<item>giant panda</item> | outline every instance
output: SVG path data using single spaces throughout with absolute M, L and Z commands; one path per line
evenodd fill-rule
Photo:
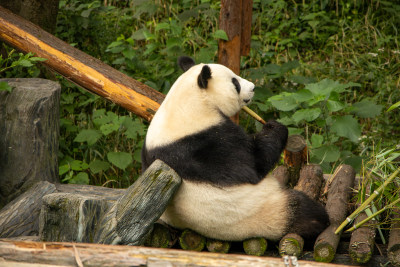
M 178 64 L 185 71 L 175 82 L 154 117 L 149 126 L 142 151 L 142 167 L 144 171 L 156 158 L 162 160 L 177 172 L 182 177 L 182 183 L 160 219 L 175 228 L 184 229 L 189 228 L 207 237 L 227 241 L 239 241 L 254 237 L 262 237 L 272 240 L 277 240 L 290 231 L 296 233 L 307 239 L 313 238 L 326 228 L 329 220 L 324 208 L 301 192 L 284 188 L 270 173 L 287 143 L 288 131 L 286 127 L 273 120 L 267 122 L 259 133 L 248 136 L 240 126 L 233 123 L 229 118 L 238 112 L 242 107 L 250 102 L 254 94 L 254 84 L 236 75 L 227 67 L 217 64 L 197 64 L 189 57 L 179 57 Z

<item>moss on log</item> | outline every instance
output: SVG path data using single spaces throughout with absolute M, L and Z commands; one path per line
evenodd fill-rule
M 151 233 L 147 238 L 144 244 L 145 246 L 159 248 L 171 248 L 176 242 L 178 237 L 177 233 L 178 231 L 171 228 L 160 221 L 155 223 L 153 229 Z
M 243 248 L 246 254 L 249 255 L 260 256 L 264 255 L 264 254 L 267 249 L 268 244 L 266 239 L 262 237 L 257 237 L 259 238 L 253 238 L 243 241 Z
M 279 253 L 281 256 L 286 255 L 300 257 L 303 253 L 304 242 L 303 238 L 299 235 L 294 233 L 289 233 L 282 238 L 279 243 Z
M 181 234 L 179 238 L 179 243 L 182 249 L 187 250 L 198 251 L 202 251 L 204 248 L 206 244 L 206 238 L 203 236 L 189 229 L 185 229 Z
M 224 253 L 228 253 L 231 246 L 231 242 L 212 239 L 207 239 L 206 247 L 209 252 Z

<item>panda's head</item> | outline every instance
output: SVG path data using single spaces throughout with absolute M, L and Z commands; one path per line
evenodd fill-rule
M 180 139 L 205 130 L 226 121 L 226 117 L 230 117 L 237 113 L 242 107 L 250 102 L 254 94 L 254 84 L 238 76 L 226 67 L 218 64 L 201 64 L 195 65 L 193 59 L 186 57 L 180 57 L 178 61 L 179 66 L 185 71 L 176 81 L 171 88 L 165 99 L 156 113 L 148 129 L 146 139 L 146 145 L 147 149 L 158 147 L 170 144 Z
M 191 94 L 197 96 L 199 101 L 203 101 L 202 105 L 205 104 L 211 108 L 219 111 L 223 114 L 230 117 L 237 113 L 241 108 L 243 106 L 249 104 L 254 94 L 254 84 L 242 78 L 234 73 L 228 68 L 219 64 L 200 64 L 196 65 L 192 58 L 183 56 L 178 59 L 178 64 L 184 72 L 174 84 L 172 90 L 175 91 L 182 90 L 187 98 Z

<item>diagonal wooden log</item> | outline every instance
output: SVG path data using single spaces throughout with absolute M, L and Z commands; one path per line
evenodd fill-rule
M 161 93 L 138 81 L 133 79 L 98 60 L 73 47 L 43 30 L 36 25 L 16 15 L 4 8 L 0 6 L 0 39 L 12 46 L 24 52 L 32 52 L 37 56 L 47 59 L 43 64 L 54 70 L 73 82 L 81 86 L 87 90 L 103 97 L 131 111 L 147 120 L 151 120 L 160 103 L 162 102 L 165 96 Z

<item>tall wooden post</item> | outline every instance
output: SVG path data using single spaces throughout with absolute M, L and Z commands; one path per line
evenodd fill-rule
M 248 55 L 250 49 L 251 31 L 252 9 L 253 0 L 221 0 L 220 21 L 220 28 L 226 32 L 229 40 L 227 41 L 223 40 L 219 40 L 218 59 L 219 64 L 225 65 L 238 75 L 240 72 L 240 57 L 243 55 Z M 238 114 L 233 119 L 237 124 L 239 120 Z

